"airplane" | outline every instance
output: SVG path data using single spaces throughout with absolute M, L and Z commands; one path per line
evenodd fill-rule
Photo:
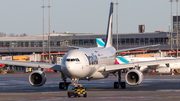
M 141 83 L 143 79 L 143 75 L 141 71 L 136 67 L 143 67 L 154 66 L 161 67 L 159 66 L 168 67 L 172 65 L 176 66 L 180 66 L 179 60 L 180 62 L 180 59 L 163 60 L 153 61 L 140 62 L 124 64 L 119 64 L 115 65 L 116 55 L 117 52 L 121 52 L 125 51 L 138 49 L 143 48 L 158 46 L 159 45 L 154 45 L 146 46 L 131 48 L 127 49 L 117 50 L 112 46 L 112 29 L 113 9 L 113 2 L 111 2 L 110 7 L 108 23 L 107 29 L 106 42 L 104 47 L 86 48 L 77 47 L 79 49 L 75 49 L 68 52 L 64 55 L 62 60 L 61 65 L 52 64 L 44 63 L 31 62 L 15 61 L 0 60 L 1 65 L 2 64 L 15 65 L 29 67 L 34 67 L 39 69 L 34 71 L 29 75 L 29 81 L 32 86 L 41 86 L 45 84 L 46 80 L 46 75 L 43 71 L 39 70 L 43 68 L 48 69 L 58 70 L 61 71 L 61 77 L 64 82 L 60 82 L 59 85 L 59 89 L 63 89 L 67 88 L 70 83 L 65 79 L 70 78 L 73 84 L 77 84 L 79 80 L 89 80 L 100 79 L 104 79 L 108 77 L 110 73 L 114 73 L 118 72 L 118 82 L 114 82 L 114 88 L 116 89 L 120 87 L 123 89 L 127 88 L 126 87 L 126 83 L 125 82 L 121 82 L 121 70 L 130 68 L 131 70 L 128 71 L 125 76 L 125 79 L 128 85 L 137 85 Z
M 123 56 L 116 56 L 116 59 L 115 64 L 119 64 L 132 63 L 138 62 L 149 61 L 161 60 L 170 59 L 177 59 L 174 57 L 139 57 Z M 156 73 L 170 73 L 171 71 L 172 75 L 174 70 L 173 66 L 171 66 L 168 68 L 162 68 L 162 66 L 160 67 L 155 66 L 151 66 L 151 67 L 146 66 L 144 67 L 139 67 L 139 71 L 144 72 L 148 72 L 148 73 L 153 71 L 154 69 Z M 104 47 L 105 43 L 104 42 L 101 38 L 96 38 L 96 42 L 98 47 Z M 175 69 L 180 69 L 180 67 L 178 68 L 175 67 Z

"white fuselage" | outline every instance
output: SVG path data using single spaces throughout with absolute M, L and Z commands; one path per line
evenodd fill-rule
M 96 75 L 100 76 L 102 75 L 103 77 L 104 78 L 108 76 L 108 72 L 106 75 L 104 74 L 95 74 L 100 72 L 97 72 L 97 70 L 101 65 L 106 64 L 113 64 L 115 63 L 116 55 L 116 51 L 114 47 L 105 48 L 103 47 L 99 47 L 95 48 L 90 48 L 75 50 L 70 51 L 63 57 L 61 65 L 62 69 L 62 71 L 67 77 L 72 78 L 86 79 L 90 78 L 94 74 L 93 78 L 97 79 L 96 78 Z

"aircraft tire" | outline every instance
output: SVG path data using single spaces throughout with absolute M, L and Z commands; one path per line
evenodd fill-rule
M 126 83 L 125 82 L 121 82 L 121 89 L 125 89 L 126 87 Z
M 114 82 L 114 89 L 118 89 L 119 87 L 119 83 L 118 82 Z
M 59 89 L 64 89 L 64 83 L 60 82 L 59 85 Z
M 68 92 L 68 97 L 71 97 L 69 93 Z

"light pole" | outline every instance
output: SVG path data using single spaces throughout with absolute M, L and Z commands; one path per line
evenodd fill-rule
M 176 0 L 177 4 L 177 58 L 178 56 L 178 33 L 179 29 L 178 22 L 178 4 L 179 0 Z
M 44 8 L 45 8 L 44 4 L 44 0 L 42 1 L 43 3 L 43 7 L 42 5 L 43 11 L 43 62 L 44 60 L 44 52 L 45 54 L 44 50 L 45 52 L 44 47 Z
M 50 44 L 50 8 L 51 8 L 50 4 L 50 0 L 48 0 L 49 4 L 48 3 L 49 15 L 49 39 L 48 37 L 49 41 L 49 63 L 51 63 L 51 57 Z
M 173 50 L 172 47 L 172 4 L 173 0 L 170 0 L 171 4 L 171 29 L 170 27 L 171 33 L 171 50 Z
M 116 20 L 116 26 L 117 38 L 117 51 L 118 49 L 118 4 L 119 6 L 118 0 L 117 1 L 116 6 L 117 4 L 116 8 L 117 8 L 116 12 L 117 14 L 116 18 L 117 22 Z

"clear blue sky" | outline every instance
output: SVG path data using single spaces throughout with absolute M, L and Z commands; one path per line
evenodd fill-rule
M 116 0 L 51 0 L 51 33 L 54 29 L 57 32 L 63 32 L 68 31 L 71 33 L 75 32 L 76 33 L 95 33 L 97 34 L 106 33 L 106 31 L 109 9 L 109 4 L 111 1 L 116 2 Z M 118 11 L 119 17 L 119 33 L 138 33 L 138 24 L 144 24 L 147 32 L 153 32 L 156 30 L 161 30 L 168 31 L 170 22 L 170 4 L 169 0 L 119 0 L 119 13 Z M 0 0 L 0 32 L 3 32 L 7 34 L 13 33 L 18 34 L 27 33 L 25 34 L 31 35 L 42 34 L 42 0 Z M 45 32 L 48 33 L 48 10 L 46 7 L 45 12 Z M 116 28 L 115 24 L 116 18 L 116 5 L 114 8 L 114 21 L 113 32 L 116 33 Z M 176 1 L 173 4 L 173 14 L 176 14 Z M 45 6 L 49 5 L 48 4 L 48 0 L 45 0 Z M 179 12 L 180 13 L 180 8 Z

